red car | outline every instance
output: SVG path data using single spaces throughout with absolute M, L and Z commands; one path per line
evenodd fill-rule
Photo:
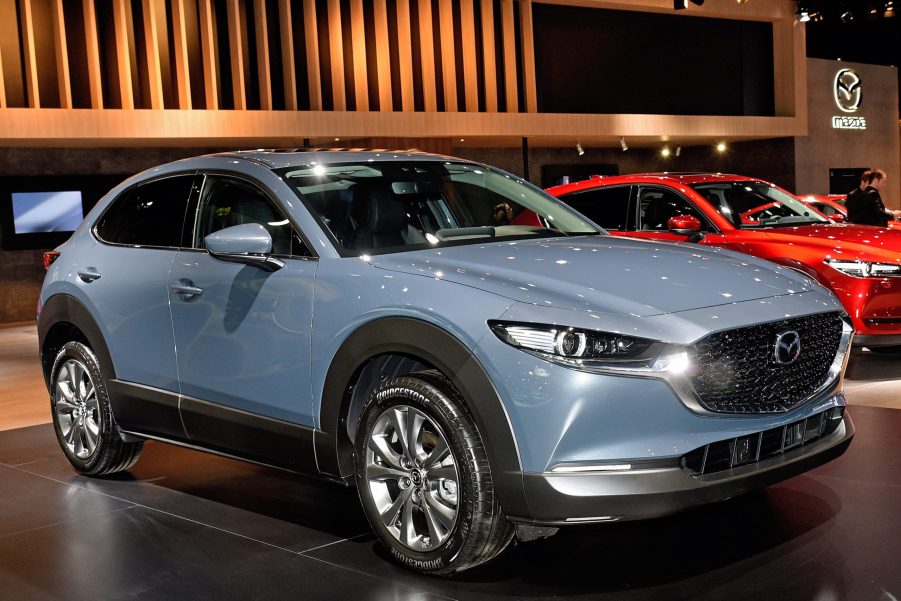
M 846 198 L 846 195 L 817 195 L 810 194 L 797 196 L 803 201 L 816 209 L 831 219 L 836 222 L 842 223 L 847 221 L 847 209 L 844 203 Z M 889 228 L 896 229 L 901 229 L 901 222 L 897 219 L 893 219 L 887 223 Z
M 788 192 L 771 183 L 737 175 L 693 173 L 661 173 L 607 177 L 554 187 L 547 190 L 615 235 L 712 245 L 756 256 L 805 273 L 833 291 L 840 299 L 852 319 L 857 333 L 855 343 L 878 353 L 901 354 L 901 230 L 835 223 Z

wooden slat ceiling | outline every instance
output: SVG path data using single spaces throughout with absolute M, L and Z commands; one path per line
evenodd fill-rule
M 70 110 L 150 110 L 159 130 L 185 136 L 170 125 L 183 117 L 165 116 L 169 111 L 305 112 L 322 113 L 312 121 L 348 133 L 342 123 L 363 123 L 361 130 L 348 134 L 360 137 L 400 135 L 400 131 L 375 133 L 382 121 L 348 121 L 334 112 L 397 114 L 401 132 L 410 137 L 433 135 L 438 127 L 420 127 L 414 113 L 459 114 L 458 131 L 472 130 L 472 114 L 530 114 L 520 135 L 564 139 L 570 134 L 555 130 L 560 121 L 538 113 L 532 14 L 533 2 L 552 1 L 556 3 L 672 12 L 670 0 L 351 0 L 0 0 L 0 144 L 24 143 L 9 132 L 18 131 L 12 109 Z M 685 11 L 696 15 L 771 20 L 774 25 L 777 118 L 772 118 L 765 134 L 795 135 L 806 128 L 806 96 L 804 85 L 803 28 L 794 28 L 790 0 L 757 0 L 739 11 L 734 0 L 708 0 L 703 10 Z M 228 140 L 246 135 L 246 125 L 259 119 L 225 119 L 226 131 L 201 132 L 205 140 Z M 618 128 L 612 131 L 586 132 L 585 139 L 603 140 L 631 132 L 616 124 L 635 123 L 634 117 L 600 120 Z M 745 117 L 717 121 L 724 127 L 718 135 L 748 136 Z M 473 136 L 507 138 L 511 131 L 500 126 L 491 128 L 491 120 L 479 121 Z M 119 138 L 118 121 L 99 120 L 98 140 Z M 31 135 L 64 138 L 66 133 L 48 129 L 58 118 L 49 116 Z M 284 136 L 309 137 L 300 124 L 311 120 L 287 117 L 284 122 L 296 124 Z M 580 115 L 569 118 L 574 127 L 587 122 Z M 70 125 L 70 136 L 81 135 L 76 124 Z M 134 136 L 146 135 L 136 121 Z M 661 125 L 660 119 L 651 119 L 646 125 Z

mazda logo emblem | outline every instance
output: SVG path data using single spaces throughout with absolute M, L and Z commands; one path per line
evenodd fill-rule
M 800 355 L 801 349 L 801 344 L 800 335 L 795 331 L 786 331 L 777 335 L 774 347 L 774 357 L 777 363 L 784 365 L 790 364 L 797 360 Z
M 862 94 L 861 80 L 854 70 L 845 68 L 838 71 L 835 77 L 833 88 L 834 99 L 838 107 L 844 112 L 851 113 L 856 112 L 861 104 Z

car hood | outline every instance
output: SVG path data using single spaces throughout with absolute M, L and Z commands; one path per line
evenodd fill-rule
M 496 242 L 372 256 L 371 264 L 378 268 L 441 279 L 491 292 L 517 301 L 544 306 L 624 315 L 649 316 L 804 292 L 819 287 L 810 280 L 791 271 L 748 256 L 718 249 L 606 236 L 575 237 L 509 242 Z
M 831 258 L 841 258 L 853 260 L 901 263 L 901 230 L 851 224 L 823 224 L 771 229 L 767 231 L 768 236 L 778 241 L 820 248 Z

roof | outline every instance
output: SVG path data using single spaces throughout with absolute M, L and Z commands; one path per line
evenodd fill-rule
M 207 156 L 230 158 L 238 158 L 259 163 L 271 169 L 287 168 L 317 164 L 355 163 L 373 161 L 462 161 L 463 159 L 413 150 L 366 149 L 316 148 L 297 148 L 293 149 L 267 149 L 245 150 L 212 154 Z
M 740 175 L 717 173 L 691 172 L 659 172 L 655 173 L 644 173 L 613 176 L 605 176 L 554 187 L 547 190 L 552 194 L 557 195 L 598 187 L 623 184 L 662 182 L 677 185 L 693 185 L 703 183 L 740 181 L 759 181 L 758 179 Z

